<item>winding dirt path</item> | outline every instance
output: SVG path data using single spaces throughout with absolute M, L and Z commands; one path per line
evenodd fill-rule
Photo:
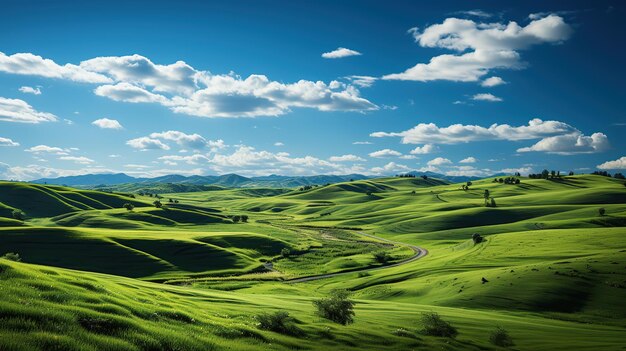
M 324 279 L 348 274 L 385 269 L 404 265 L 417 260 L 427 255 L 428 255 L 428 250 L 417 246 L 394 241 L 376 236 L 371 234 L 367 234 L 363 232 L 357 232 L 361 235 L 382 241 L 396 245 L 407 246 L 414 251 L 414 255 L 401 261 L 391 264 L 382 266 L 366 268 L 342 272 L 324 274 L 316 275 L 293 279 L 283 281 L 289 284 L 306 282 L 316 280 Z

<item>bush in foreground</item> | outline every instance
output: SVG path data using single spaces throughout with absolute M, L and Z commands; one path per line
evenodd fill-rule
M 354 310 L 354 302 L 349 299 L 349 292 L 345 290 L 333 290 L 328 297 L 312 302 L 317 309 L 317 314 L 322 317 L 339 324 L 345 325 L 353 323 L 355 314 Z
M 295 319 L 289 316 L 289 313 L 284 311 L 278 311 L 273 313 L 265 313 L 257 315 L 256 318 L 258 321 L 258 327 L 263 330 L 267 330 L 283 334 L 290 335 L 297 335 L 302 334 L 302 330 L 299 329 L 295 324 Z
M 426 312 L 422 314 L 421 323 L 423 327 L 422 332 L 424 335 L 442 337 L 447 337 L 454 338 L 458 333 L 457 329 L 448 322 L 443 320 L 438 313 L 434 312 Z
M 491 343 L 497 346 L 503 347 L 507 347 L 515 345 L 514 344 L 511 337 L 505 329 L 501 327 L 496 327 L 496 328 L 491 334 L 489 339 Z
M 373 256 L 376 262 L 379 263 L 383 264 L 389 262 L 392 258 L 387 252 L 383 251 L 378 251 L 373 253 Z

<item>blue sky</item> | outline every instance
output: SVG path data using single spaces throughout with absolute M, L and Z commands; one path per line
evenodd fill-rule
M 241 1 L 203 2 L 102 2 L 3 1 L 0 13 L 0 178 L 29 180 L 34 178 L 104 172 L 120 172 L 140 176 L 238 173 L 244 175 L 287 174 L 394 174 L 411 170 L 428 170 L 447 174 L 484 176 L 498 172 L 538 172 L 545 168 L 586 173 L 599 168 L 614 171 L 626 168 L 626 129 L 624 76 L 625 50 L 622 45 L 624 6 L 619 2 L 518 2 L 504 5 L 499 2 L 359 2 Z

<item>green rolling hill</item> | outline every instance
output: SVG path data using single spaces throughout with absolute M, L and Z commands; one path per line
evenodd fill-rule
M 119 350 L 294 349 L 501 350 L 489 342 L 489 334 L 497 325 L 506 329 L 514 340 L 513 350 L 622 350 L 626 327 L 626 218 L 626 188 L 623 180 L 600 176 L 584 175 L 545 180 L 521 178 L 520 184 L 502 184 L 491 178 L 473 181 L 469 189 L 434 178 L 385 178 L 357 180 L 303 189 L 229 188 L 167 194 L 180 202 L 156 208 L 151 197 L 33 184 L 0 182 L 0 252 L 18 252 L 23 262 L 0 258 L 0 349 L 21 350 Z M 315 315 L 312 302 L 335 289 L 347 289 L 356 303 L 355 323 L 344 327 Z M 423 312 L 435 311 L 457 328 L 460 334 L 454 339 L 422 335 L 419 319 Z M 277 333 L 260 328 L 256 316 L 267 311 L 285 311 L 295 318 L 296 333 Z M 428 255 L 412 261 L 412 245 L 427 249 Z M 11 218 L 15 208 L 27 213 L 24 221 Z M 484 206 L 486 189 L 497 206 Z M 136 205 L 132 212 L 121 207 L 126 202 Z M 483 242 L 473 242 L 473 234 L 479 234 Z

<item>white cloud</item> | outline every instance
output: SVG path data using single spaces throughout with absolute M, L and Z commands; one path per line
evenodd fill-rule
M 341 47 L 329 52 L 326 52 L 321 55 L 323 58 L 332 59 L 342 58 L 352 56 L 357 56 L 362 55 L 360 52 L 353 50 Z
M 143 88 L 125 82 L 112 85 L 104 85 L 97 87 L 94 91 L 95 95 L 106 97 L 115 101 L 119 101 L 135 103 L 158 103 L 166 106 L 170 106 L 172 105 L 169 99 L 162 95 L 152 93 Z
M 279 147 L 284 146 L 284 143 L 280 142 L 275 142 L 274 145 L 275 146 Z
M 455 18 L 448 18 L 442 23 L 429 26 L 421 32 L 415 28 L 409 31 L 420 46 L 425 47 L 446 49 L 462 53 L 458 55 L 444 54 L 431 58 L 430 63 L 420 63 L 401 73 L 385 75 L 382 79 L 422 81 L 444 80 L 468 82 L 477 81 L 494 69 L 511 69 L 523 67 L 518 50 L 526 49 L 533 45 L 544 43 L 559 43 L 568 39 L 572 31 L 571 27 L 560 16 L 550 15 L 542 18 L 536 18 L 527 25 L 523 27 L 512 21 L 507 24 L 497 23 L 478 23 L 471 20 Z
M 165 144 L 161 141 L 157 139 L 153 139 L 148 137 L 141 137 L 133 139 L 127 141 L 126 144 L 134 148 L 142 150 L 142 151 L 152 149 L 157 149 L 168 150 L 171 148 Z
M 139 86 L 152 86 L 154 91 L 159 92 L 175 93 L 188 95 L 194 92 L 198 86 L 198 80 L 200 80 L 203 73 L 196 70 L 181 60 L 169 65 L 163 65 L 155 64 L 147 58 L 140 55 L 123 56 L 97 57 L 80 63 L 80 67 L 91 72 L 96 72 L 107 76 L 118 82 L 124 82 Z
M 345 154 L 347 155 L 337 156 L 331 156 L 328 161 L 335 162 L 359 162 L 366 161 L 366 160 L 362 158 L 352 154 Z
M 63 156 L 59 157 L 60 160 L 71 161 L 78 164 L 90 164 L 95 162 L 95 161 L 86 157 L 82 156 Z
M 480 9 L 473 9 L 475 10 L 458 11 L 453 14 L 457 14 L 484 18 L 488 18 L 493 16 L 492 14 Z
M 381 108 L 385 110 L 397 110 L 398 108 L 398 106 L 394 105 L 387 105 L 383 104 L 382 106 L 381 104 Z
M 253 74 L 244 79 L 234 73 L 215 75 L 207 71 L 197 70 L 182 61 L 167 65 L 156 64 L 147 58 L 139 55 L 104 57 L 98 57 L 81 62 L 78 66 L 69 64 L 60 66 L 50 60 L 31 54 L 17 54 L 10 57 L 0 53 L 0 71 L 18 74 L 28 74 L 86 82 L 103 84 L 94 89 L 94 94 L 118 101 L 137 103 L 155 103 L 164 106 L 177 113 L 203 117 L 242 117 L 277 116 L 290 112 L 292 108 L 312 108 L 322 111 L 355 111 L 360 112 L 377 110 L 378 106 L 363 98 L 355 86 L 335 81 L 328 82 L 300 80 L 289 84 L 269 80 L 266 76 Z
M 122 156 L 118 154 L 111 154 L 107 156 L 110 158 L 119 158 Z
M 626 169 L 626 156 L 625 156 L 613 161 L 608 161 L 601 164 L 596 167 L 599 169 L 609 170 L 620 169 Z
M 437 147 L 435 145 L 431 144 L 426 144 L 421 147 L 419 147 L 419 146 L 409 152 L 414 155 L 417 154 L 427 154 L 435 152 L 437 149 Z
M 471 157 L 468 157 L 458 162 L 461 163 L 476 163 L 477 161 L 477 159 L 473 157 L 469 156 Z
M 152 168 L 152 166 L 137 164 L 125 164 L 124 166 L 125 168 L 140 169 L 147 169 Z
M 171 131 L 167 131 L 159 133 L 151 133 L 149 138 L 158 139 L 173 141 L 177 143 L 177 144 L 187 148 L 196 149 L 201 149 L 208 145 L 209 141 L 200 135 L 196 133 L 192 134 L 187 134 L 183 132 L 169 130 Z M 223 141 L 219 140 L 216 145 L 220 145 L 223 146 Z
M 389 149 L 382 149 L 384 150 L 380 150 L 370 153 L 369 154 L 370 157 L 379 158 L 396 156 L 400 156 L 403 154 L 395 150 Z
M 41 93 L 41 91 L 39 87 L 35 87 L 35 88 L 28 86 L 23 86 L 19 88 L 19 90 L 20 92 L 29 94 L 40 95 Z
M 448 164 L 452 164 L 452 161 L 446 158 L 441 157 L 437 157 L 437 158 L 431 160 L 427 162 L 427 165 L 430 166 L 439 166 Z
M 9 138 L 0 137 L 0 147 L 3 146 L 13 147 L 21 145 L 17 142 L 16 142 Z
M 107 129 L 123 129 L 122 125 L 117 120 L 105 118 L 101 118 L 101 119 L 94 120 L 91 124 L 100 127 L 98 128 Z
M 16 122 L 23 123 L 35 123 L 57 121 L 57 117 L 51 113 L 36 111 L 34 108 L 24 101 L 19 99 L 11 99 L 0 97 L 0 121 Z
M 503 79 L 497 76 L 493 76 L 486 79 L 482 82 L 481 81 L 481 86 L 486 87 L 493 87 L 505 84 L 508 84 Z
M 0 72 L 4 72 L 14 74 L 40 76 L 40 77 L 64 79 L 78 82 L 93 83 L 110 83 L 112 80 L 106 76 L 86 70 L 83 68 L 69 63 L 62 66 L 49 59 L 45 59 L 40 56 L 34 55 L 30 53 L 18 53 L 8 56 L 0 51 Z
M 590 136 L 586 136 L 579 133 L 573 133 L 573 134 L 554 136 L 545 138 L 531 146 L 518 149 L 517 152 L 530 152 L 537 151 L 565 155 L 601 152 L 609 148 L 609 144 L 608 139 L 604 133 L 595 133 Z
M 185 156 L 176 155 L 172 155 L 162 156 L 158 159 L 164 161 L 164 163 L 169 164 L 180 162 L 184 162 L 190 164 L 196 165 L 201 161 L 206 161 L 204 162 L 211 160 L 207 156 L 200 154 L 195 154 L 191 155 Z
M 367 88 L 372 86 L 378 78 L 372 76 L 353 75 L 351 76 L 345 77 L 355 85 L 363 88 Z
M 400 172 L 405 172 L 410 170 L 410 168 L 405 165 L 401 164 L 398 164 L 394 162 L 390 162 L 385 165 L 381 167 L 374 167 L 370 169 L 370 173 L 378 175 L 385 174 L 390 174 Z
M 351 144 L 355 145 L 371 145 L 372 143 L 368 141 L 356 141 Z
M 401 132 L 376 132 L 369 135 L 373 137 L 401 137 L 404 144 L 424 144 L 428 143 L 439 144 L 454 144 L 478 141 L 493 140 L 524 140 L 537 139 L 550 136 L 564 134 L 581 133 L 577 129 L 566 123 L 558 121 L 545 121 L 536 118 L 529 121 L 528 125 L 524 125 L 515 127 L 508 124 L 493 124 L 488 127 L 473 125 L 454 124 L 447 127 L 439 127 L 433 123 L 421 123 L 411 129 Z
M 482 93 L 478 94 L 475 94 L 472 98 L 472 100 L 481 101 L 499 102 L 502 101 L 502 98 L 500 98 L 489 93 Z
M 60 155 L 67 155 L 71 150 L 58 147 L 54 147 L 46 145 L 37 145 L 24 150 L 27 152 L 36 153 L 34 154 L 46 153 L 50 153 Z

